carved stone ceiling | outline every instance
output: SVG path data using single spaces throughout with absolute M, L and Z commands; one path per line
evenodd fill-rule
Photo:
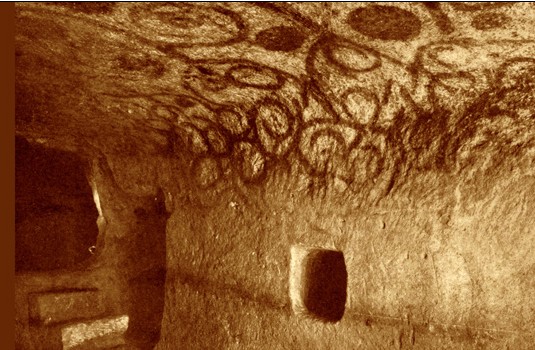
M 125 153 L 156 153 L 177 152 L 176 139 L 186 146 L 178 150 L 206 159 L 244 161 L 243 175 L 251 180 L 261 176 L 263 165 L 297 159 L 313 174 L 332 171 L 343 180 L 353 176 L 355 163 L 366 164 L 372 173 L 390 161 L 414 162 L 424 167 L 439 165 L 460 154 L 461 149 L 474 149 L 493 140 L 503 141 L 499 148 L 532 145 L 535 98 L 535 6 L 531 3 L 115 3 L 18 3 L 16 44 L 17 66 L 17 132 L 50 144 Z M 330 170 L 330 162 L 341 166 Z

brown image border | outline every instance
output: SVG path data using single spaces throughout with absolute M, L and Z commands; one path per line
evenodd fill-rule
M 15 344 L 14 333 L 15 310 L 14 301 L 14 251 L 15 211 L 14 207 L 15 201 L 15 147 L 14 143 L 15 137 L 15 55 L 15 2 L 0 4 L 1 59 L 0 64 L 2 70 L 1 79 L 1 89 L 2 100 L 0 104 L 1 108 L 2 122 L 0 141 L 0 148 L 2 155 L 1 173 L 2 186 L 0 198 L 2 206 L 0 210 L 2 214 L 1 219 L 2 227 L 0 231 L 1 240 L 0 244 L 1 250 L 0 255 L 2 260 L 1 265 L 3 270 L 2 307 L 2 340 L 0 344 L 3 349 L 14 349 Z

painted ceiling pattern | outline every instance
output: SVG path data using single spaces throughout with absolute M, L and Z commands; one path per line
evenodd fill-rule
M 119 135 L 132 135 L 127 142 L 118 143 L 126 153 L 129 145 L 154 145 L 156 150 L 191 154 L 191 172 L 200 187 L 209 188 L 230 173 L 236 173 L 244 184 L 261 183 L 272 169 L 304 169 L 311 177 L 339 179 L 355 191 L 366 185 L 381 186 L 386 193 L 405 169 L 448 169 L 473 161 L 478 149 L 494 149 L 503 157 L 521 146 L 533 145 L 535 103 L 535 6 L 531 3 L 19 3 L 17 6 L 17 104 L 22 105 L 16 114 L 20 131 L 33 125 L 52 125 L 56 133 L 75 131 L 79 139 L 120 139 Z M 32 110 L 33 105 L 52 105 L 48 108 Z

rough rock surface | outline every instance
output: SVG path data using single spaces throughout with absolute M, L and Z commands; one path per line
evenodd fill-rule
M 27 294 L 59 285 L 76 289 L 78 285 L 105 290 L 114 306 L 109 313 L 130 315 L 127 343 L 136 348 L 177 349 L 370 349 L 385 348 L 456 349 L 527 349 L 535 343 L 535 6 L 531 3 L 287 3 L 18 3 L 17 8 L 17 134 L 42 145 L 74 152 L 92 163 L 91 182 L 100 202 L 98 254 L 85 270 L 17 277 L 18 340 L 21 349 L 36 349 L 26 314 Z M 291 249 L 294 245 L 342 251 L 347 271 L 347 297 L 344 316 L 338 323 L 324 322 L 294 311 L 290 294 Z

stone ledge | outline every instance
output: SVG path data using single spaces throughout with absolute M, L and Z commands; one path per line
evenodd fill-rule
M 106 312 L 106 305 L 103 295 L 99 290 L 71 290 L 31 294 L 29 297 L 29 305 L 30 321 L 35 324 L 42 325 L 48 325 L 67 322 L 76 320 L 92 318 L 102 315 Z
M 76 350 L 89 350 L 115 348 L 125 345 L 125 341 L 124 334 L 128 327 L 129 318 L 126 314 L 121 316 L 111 317 L 97 320 L 93 320 L 89 322 L 82 322 L 64 327 L 61 331 L 62 335 L 63 349 Z

